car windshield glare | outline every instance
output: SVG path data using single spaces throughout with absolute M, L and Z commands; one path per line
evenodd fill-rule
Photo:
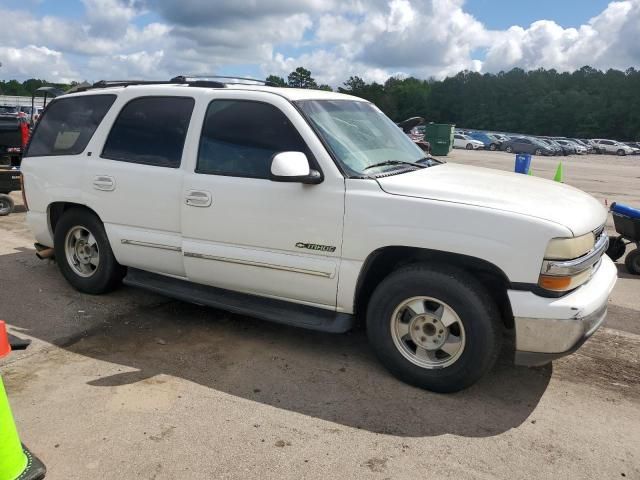
M 422 150 L 410 140 L 410 138 L 376 107 L 367 102 L 353 100 L 308 100 L 295 102 L 324 141 L 343 168 L 351 176 L 365 176 L 394 169 L 407 168 L 402 162 L 415 163 L 424 157 Z M 383 164 L 367 170 L 369 166 Z

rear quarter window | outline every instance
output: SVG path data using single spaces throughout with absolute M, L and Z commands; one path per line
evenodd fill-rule
M 34 131 L 25 156 L 77 155 L 83 152 L 107 112 L 116 99 L 116 95 L 89 95 L 83 96 L 56 99 L 48 107 L 41 117 Z

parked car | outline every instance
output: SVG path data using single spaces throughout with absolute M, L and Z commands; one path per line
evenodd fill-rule
M 18 116 L 17 113 L 0 113 L 0 168 L 19 167 L 23 150 L 29 138 L 29 128 L 27 120 Z
M 634 154 L 640 154 L 640 142 L 623 142 L 627 145 L 634 149 Z
M 537 137 L 537 140 L 541 142 L 547 146 L 552 150 L 554 155 L 563 155 L 564 153 L 562 147 L 558 144 L 547 139 L 539 137 Z
M 600 201 L 572 187 L 540 178 L 430 159 L 373 104 L 356 97 L 323 91 L 238 85 L 179 77 L 163 84 L 148 85 L 131 82 L 101 82 L 94 88 L 53 99 L 37 123 L 22 165 L 27 218 L 42 257 L 54 254 L 62 275 L 79 291 L 102 295 L 123 283 L 186 300 L 290 325 L 328 332 L 343 332 L 353 327 L 356 317 L 364 318 L 370 344 L 382 363 L 402 381 L 439 392 L 452 392 L 468 387 L 489 371 L 500 353 L 504 328 L 514 329 L 516 363 L 537 366 L 574 351 L 602 324 L 618 271 L 605 253 L 608 240 L 604 227 L 608 215 Z
M 535 155 L 552 156 L 556 153 L 554 151 L 551 147 L 537 139 L 532 137 L 512 137 L 512 140 L 502 143 L 502 150 L 503 150 L 509 153 L 526 153 Z
M 635 152 L 633 148 L 623 143 L 614 140 L 604 139 L 594 139 L 603 154 L 604 153 L 615 154 L 619 156 L 623 156 L 632 154 Z
M 0 105 L 0 115 L 9 116 L 18 116 L 18 107 L 14 106 L 2 105 Z
M 455 133 L 454 135 L 453 146 L 455 148 L 463 148 L 469 150 L 475 150 L 484 148 L 484 143 L 478 140 L 476 140 L 467 135 Z
M 583 146 L 586 150 L 586 154 L 591 154 L 595 152 L 594 147 L 590 144 L 580 139 L 572 138 L 570 140 L 577 144 Z
M 575 154 L 575 149 L 573 146 L 569 145 L 563 145 L 558 142 L 555 138 L 551 137 L 543 137 L 543 139 L 554 146 L 554 147 L 559 148 L 562 155 L 566 156 Z
M 471 132 L 467 135 L 471 138 L 482 142 L 485 149 L 493 151 L 500 150 L 503 141 L 492 135 L 484 132 Z
M 587 154 L 587 148 L 569 139 L 563 138 L 555 138 L 554 140 L 562 146 L 567 148 L 571 153 L 576 154 Z

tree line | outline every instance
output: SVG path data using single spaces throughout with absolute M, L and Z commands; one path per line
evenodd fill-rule
M 423 116 L 428 122 L 451 123 L 463 128 L 543 135 L 585 138 L 610 138 L 622 140 L 640 140 L 640 71 L 633 68 L 623 71 L 611 69 L 605 72 L 586 66 L 573 72 L 561 72 L 542 69 L 527 71 L 518 68 L 495 74 L 464 71 L 443 80 L 391 77 L 385 83 L 367 82 L 357 76 L 350 77 L 336 90 L 366 99 L 374 103 L 394 121 L 400 121 L 413 116 Z M 333 89 L 328 85 L 318 84 L 308 69 L 299 67 L 285 78 L 271 74 L 267 79 L 270 84 L 283 87 Z M 74 85 L 54 84 L 40 79 L 31 79 L 21 82 L 16 80 L 0 81 L 0 94 L 29 96 L 38 88 L 45 85 L 53 85 L 65 90 Z
M 551 136 L 563 136 L 581 138 L 609 138 L 623 140 L 640 140 L 640 71 L 633 68 L 623 71 L 611 69 L 605 72 L 586 66 L 573 72 L 540 69 L 528 71 L 518 68 L 495 74 L 464 71 L 443 80 L 392 77 L 383 83 L 368 83 L 356 76 L 351 77 L 337 90 L 372 101 L 394 121 L 400 121 L 413 116 L 422 116 L 429 122 L 451 123 L 463 128 Z M 268 77 L 275 85 L 317 88 L 316 83 L 309 70 L 299 68 L 286 79 L 273 76 Z

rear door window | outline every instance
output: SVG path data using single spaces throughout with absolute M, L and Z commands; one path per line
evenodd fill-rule
M 123 107 L 109 134 L 102 153 L 103 158 L 127 162 L 171 168 L 176 168 L 180 166 L 183 149 L 190 120 L 195 101 L 190 97 L 141 97 L 132 100 Z
M 116 99 L 116 95 L 87 95 L 83 96 L 56 99 L 48 107 L 35 128 L 27 151 L 24 156 L 76 155 L 83 152 L 103 118 Z

